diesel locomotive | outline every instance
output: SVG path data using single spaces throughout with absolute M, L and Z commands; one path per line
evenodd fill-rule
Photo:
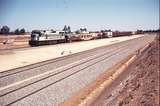
M 48 45 L 60 43 L 64 43 L 69 41 L 69 35 L 67 34 L 63 31 L 48 30 L 33 30 L 31 33 L 31 40 L 29 41 L 29 45 L 33 46 Z

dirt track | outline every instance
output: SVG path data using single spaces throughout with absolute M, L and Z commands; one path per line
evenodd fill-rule
M 140 57 L 140 58 L 130 65 L 126 71 L 109 87 L 111 88 L 107 88 L 97 100 L 93 104 L 93 106 L 159 106 L 159 93 L 160 95 L 159 88 L 159 73 L 160 75 L 159 66 L 159 55 L 160 50 L 159 48 L 160 42 L 160 38 L 157 37 L 157 41 L 156 39 L 149 48 L 149 49 L 144 52 Z

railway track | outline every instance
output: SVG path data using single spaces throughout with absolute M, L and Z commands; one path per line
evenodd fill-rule
M 125 55 L 129 54 L 136 50 L 141 46 L 145 45 L 149 40 L 150 42 L 150 37 L 147 37 L 145 42 L 143 38 L 139 38 L 121 43 L 106 47 L 99 48 L 94 50 L 92 50 L 78 54 L 78 53 L 74 55 L 69 56 L 69 58 L 65 57 L 51 60 L 40 63 L 40 65 L 36 64 L 20 69 L 16 69 L 12 71 L 14 72 L 10 71 L 12 70 L 4 72 L 0 77 L 1 88 L 0 89 L 0 104 L 2 104 L 2 106 L 16 105 L 16 103 L 28 97 L 33 96 L 40 92 L 42 92 L 47 89 L 52 88 L 51 86 L 56 86 L 57 83 L 61 83 L 62 81 L 70 79 L 70 77 L 78 75 L 79 73 L 83 73 L 91 71 L 92 68 L 98 66 L 103 65 L 102 68 L 104 68 L 106 64 L 107 65 L 106 61 L 110 61 L 115 58 L 115 57 L 120 59 L 125 57 Z M 135 43 L 136 42 L 141 42 L 141 45 L 136 45 L 135 47 L 131 48 Z M 28 76 L 27 72 L 34 73 L 34 70 L 39 70 L 33 74 Z M 52 68 L 47 69 L 48 65 L 53 66 Z M 22 77 L 23 76 L 27 75 L 26 76 L 25 78 L 20 77 L 19 79 L 20 73 Z M 62 60 L 66 59 L 67 61 L 63 61 L 63 65 L 61 63 Z M 60 64 L 56 67 L 54 67 L 55 64 L 56 66 L 56 63 Z M 5 83 L 5 80 L 9 80 L 10 82 Z M 113 62 L 112 60 L 111 65 L 114 64 L 114 60 Z M 102 70 L 100 66 L 98 70 Z M 68 61 L 71 61 L 67 63 L 66 65 L 66 62 Z M 86 56 L 86 58 L 83 57 Z M 58 101 L 55 102 L 58 103 Z M 67 97 L 63 98 L 64 99 Z
M 98 53 L 98 50 L 100 50 L 105 47 L 107 47 L 114 48 L 116 45 L 116 48 L 118 44 L 122 44 L 121 43 L 120 41 L 119 43 L 105 46 L 96 48 L 94 49 L 89 50 L 80 52 L 78 53 L 72 54 L 68 56 L 65 56 L 54 59 L 49 60 L 40 62 L 34 64 L 28 65 L 21 67 L 9 70 L 1 71 L 0 74 L 0 78 L 10 75 L 25 71 L 35 68 L 39 67 L 43 65 L 48 65 L 48 64 L 57 62 L 68 58 L 72 58 L 73 60 L 73 56 L 75 59 L 75 56 L 80 56 L 80 54 L 83 59 L 86 55 L 87 57 L 89 52 L 91 56 L 94 51 L 95 53 L 95 49 Z M 34 48 L 35 49 L 44 48 L 44 46 L 42 47 L 38 47 Z M 125 44 L 125 42 L 127 43 L 128 41 L 132 41 L 130 40 L 122 42 Z M 15 51 L 19 51 L 19 49 L 18 49 Z M 114 42 L 116 41 L 112 41 L 110 42 Z M 33 48 L 31 48 L 29 49 L 33 49 Z
M 0 72 L 0 78 L 1 78 L 11 75 L 24 72 L 29 70 L 33 69 L 47 65 L 51 65 L 50 64 L 58 62 L 63 60 L 70 59 L 77 59 L 76 57 L 78 57 L 78 59 L 82 59 L 82 58 L 92 55 L 94 55 L 93 52 L 95 53 L 95 49 L 96 51 L 97 52 L 101 52 L 98 50 L 103 50 L 101 49 L 105 47 L 99 47 L 99 48 L 94 49 L 90 50 L 77 53 L 67 56 L 60 57 L 58 58 L 45 61 L 29 65 L 26 66 L 13 69 Z M 114 44 L 115 45 L 106 46 L 106 47 L 115 48 L 113 47 L 118 45 L 116 43 L 116 45 Z
M 67 65 L 66 65 L 63 67 L 57 68 L 57 69 L 46 72 L 39 75 L 38 76 L 39 77 L 43 75 L 44 75 L 48 74 L 53 73 L 53 75 L 52 74 L 49 76 L 53 76 L 59 74 L 66 71 L 70 69 L 81 65 L 91 61 L 92 60 L 94 60 L 102 57 L 106 55 L 110 54 L 110 52 L 112 52 L 116 50 L 121 50 L 123 48 L 127 46 L 122 46 L 120 47 L 107 52 L 103 53 L 99 55 L 97 55 L 91 56 L 85 59 L 83 59 L 79 61 L 77 61 L 71 64 Z M 3 91 L 1 90 L 6 90 L 6 89 L 11 87 L 11 85 L 7 84 L 10 86 L 6 87 L 6 86 L 1 88 L 0 90 Z M 7 78 L 3 79 L 1 79 L 1 83 L 2 81 L 3 82 L 8 79 L 9 80 L 8 76 L 9 77 L 8 75 Z M 109 55 L 109 57 L 114 55 L 116 53 L 113 53 L 114 54 Z M 37 76 L 35 77 L 34 77 L 31 79 L 29 80 L 33 80 L 33 78 L 37 78 Z M 0 96 L 2 96 L 1 93 L 2 93 L 1 91 Z M 118 51 L 118 52 L 115 52 L 118 53 L 119 52 L 121 51 Z M 16 84 L 12 84 L 13 86 Z M 40 81 L 38 80 L 39 81 L 34 81 L 36 82 Z M 49 77 L 48 75 L 47 78 Z M 2 83 L 0 84 L 3 85 Z M 60 70 L 62 71 L 59 71 Z
M 81 59 L 86 58 L 90 56 L 96 55 L 97 53 L 107 51 L 105 52 L 112 50 L 112 48 L 118 47 L 116 48 L 121 47 L 116 45 L 121 44 L 121 43 L 117 43 L 119 44 L 115 44 L 110 46 L 106 46 L 110 50 L 106 50 L 106 48 L 102 47 L 95 49 L 90 50 L 79 53 L 74 54 L 72 55 L 66 56 L 59 58 L 46 61 L 34 64 L 19 68 L 11 70 L 5 71 L 0 73 L 0 87 L 6 86 L 12 83 L 23 80 L 24 79 L 37 75 L 43 73 L 47 72 L 47 71 L 55 69 L 68 64 L 72 63 L 73 61 L 77 61 Z M 128 42 L 130 41 L 125 41 L 124 43 L 123 41 L 123 45 L 124 45 Z M 6 83 L 5 80 L 8 80 Z M 50 67 L 51 66 L 53 67 Z
M 67 67 L 67 69 L 65 69 L 59 72 L 51 74 L 51 75 L 49 74 L 53 72 L 46 73 L 50 75 L 43 77 L 43 75 L 41 80 L 40 78 L 39 80 L 39 77 L 37 81 L 37 77 L 35 81 L 34 78 L 28 81 L 32 81 L 30 83 L 21 87 L 20 86 L 22 85 L 17 86 L 19 87 L 20 87 L 20 88 L 13 90 L 9 92 L 5 92 L 5 93 L 4 95 L 2 90 L 4 89 L 1 89 L 1 93 L 2 93 L 0 96 L 1 97 L 13 92 L 14 92 L 21 89 L 36 83 L 44 83 L 39 81 L 43 81 L 46 80 L 51 77 L 56 77 L 56 75 L 61 74 L 65 72 L 68 72 L 66 73 L 67 75 L 59 79 L 57 77 L 57 80 L 51 83 L 47 84 L 43 87 L 41 86 L 42 87 L 36 90 L 32 91 L 31 90 L 29 94 L 25 95 L 24 96 L 20 98 L 15 101 L 14 101 L 7 105 L 13 104 L 13 103 L 18 101 L 24 98 L 37 92 L 56 83 L 64 79 L 69 77 L 70 76 L 75 74 L 81 71 L 84 71 L 82 70 L 93 65 L 99 62 L 104 60 L 105 59 L 109 57 L 114 55 L 124 49 L 119 49 L 121 50 L 117 49 L 119 50 L 114 53 L 109 55 L 108 57 L 108 54 L 106 58 L 106 55 L 104 54 L 103 53 L 100 57 L 96 56 L 95 58 L 91 59 L 88 60 L 83 63 L 80 63 L 74 66 L 71 65 L 71 67 Z M 72 68 L 80 67 L 80 65 L 84 64 L 88 64 L 86 63 L 93 61 L 91 60 L 95 60 L 96 58 L 98 61 L 97 61 L 82 68 L 81 69 L 70 72 L 70 74 L 68 74 L 69 72 L 68 70 Z M 99 59 L 97 58 L 102 58 L 101 60 L 98 60 Z M 6 89 L 3 90 L 6 91 Z M 41 76 L 37 76 L 40 77 L 41 77 Z M 25 84 L 27 83 L 26 81 Z
M 15 82 L 23 80 L 30 77 L 38 75 L 37 73 L 42 74 L 47 72 L 47 71 L 59 68 L 61 68 L 61 66 L 53 67 L 49 68 L 48 69 L 49 64 L 50 66 L 52 65 L 56 65 L 57 63 L 55 63 L 56 61 L 46 64 L 43 64 L 43 68 L 42 66 L 40 67 L 41 66 L 37 67 L 37 66 L 32 68 L 26 69 L 22 71 L 18 72 L 3 76 L 0 77 L 1 87 L 6 86 Z M 106 54 L 115 50 L 115 49 L 110 49 L 112 50 L 108 50 L 108 51 L 97 56 L 96 57 L 100 56 L 98 57 L 100 57 Z M 33 74 L 32 70 L 37 72 L 33 72 L 37 75 L 30 75 Z M 90 60 L 86 59 L 82 59 L 79 61 L 85 60 L 90 61 L 91 59 Z M 92 56 L 86 58 L 91 58 L 95 56 L 92 54 Z M 72 63 L 68 64 L 70 63 L 66 64 L 63 64 L 62 67 L 63 65 L 66 66 L 69 64 L 69 65 Z M 7 83 L 3 81 L 7 80 L 9 81 Z M 122 48 L 124 46 L 117 48 L 116 49 Z M 57 62 L 61 62 L 59 59 Z M 58 63 L 59 65 L 62 65 L 61 64 L 62 63 Z M 101 52 L 104 52 L 105 50 L 102 51 L 101 49 Z M 83 55 L 78 58 L 85 56 Z M 70 59 L 75 59 L 74 57 Z M 79 62 L 77 59 L 76 62 Z M 81 61 L 80 64 L 83 64 Z M 44 70 L 46 71 L 43 71 Z M 20 77 L 21 76 L 23 77 Z

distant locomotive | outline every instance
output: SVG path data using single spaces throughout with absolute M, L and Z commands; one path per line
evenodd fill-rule
M 29 44 L 32 46 L 47 45 L 55 44 L 59 43 L 63 43 L 68 42 L 69 38 L 69 36 L 63 31 L 48 30 L 33 30 L 31 34 L 31 41 L 30 39 Z

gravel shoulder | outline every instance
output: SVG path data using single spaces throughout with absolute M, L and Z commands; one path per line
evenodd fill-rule
M 160 64 L 159 60 L 160 50 L 159 45 L 160 47 L 160 38 L 158 35 L 156 39 L 153 43 L 152 41 L 152 43 L 148 49 L 136 60 L 130 65 L 122 75 L 118 78 L 114 82 L 110 87 L 105 89 L 105 90 L 92 105 L 93 106 L 159 106 L 160 102 L 159 101 L 159 94 L 160 94 L 159 90 L 160 73 L 159 68 Z

